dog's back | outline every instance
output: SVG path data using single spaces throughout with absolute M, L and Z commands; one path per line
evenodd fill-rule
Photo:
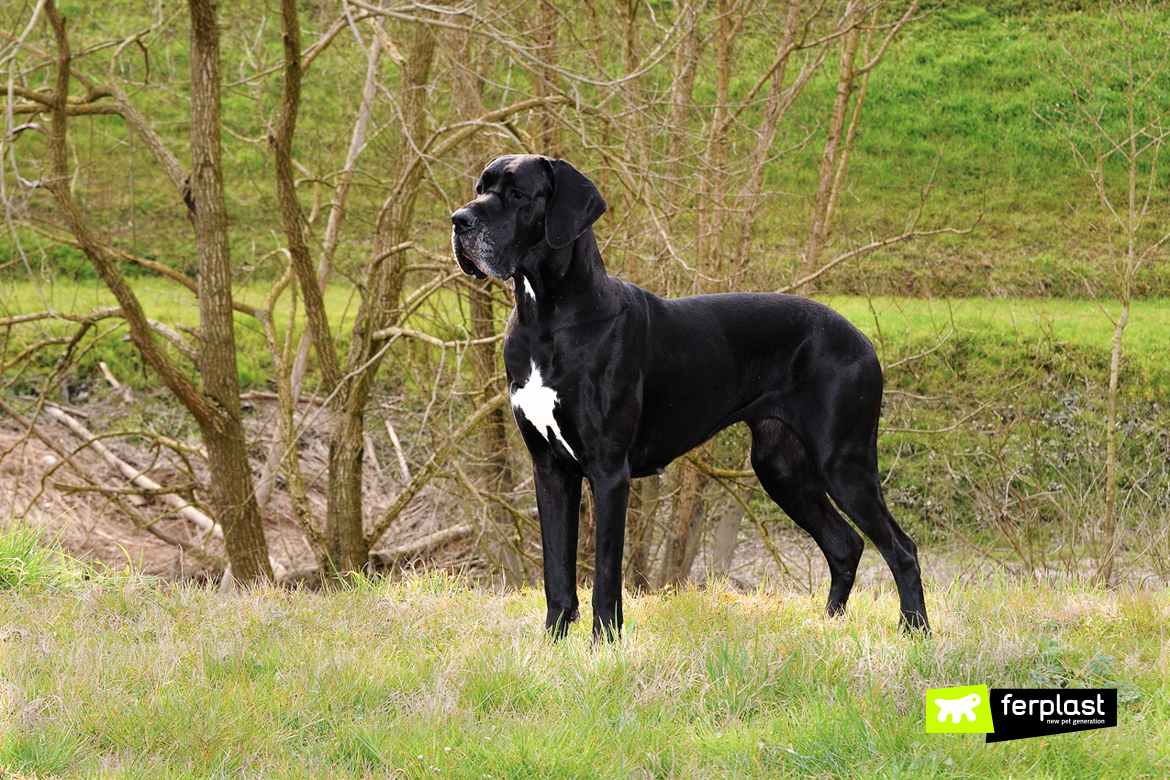
M 881 368 L 871 342 L 842 315 L 823 305 L 800 297 L 765 293 L 730 293 L 663 299 L 640 290 L 645 297 L 647 316 L 643 383 L 642 430 L 631 455 L 637 473 L 651 473 L 734 423 L 761 417 L 778 417 L 798 431 L 809 408 L 822 403 L 827 387 L 844 387 L 854 396 L 859 424 L 875 426 L 882 388 Z M 690 422 L 685 427 L 676 424 L 681 415 Z M 836 382 L 825 381 L 831 373 Z

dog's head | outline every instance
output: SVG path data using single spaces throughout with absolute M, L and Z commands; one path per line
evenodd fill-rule
M 565 249 L 584 233 L 607 209 L 606 203 L 593 183 L 568 162 L 536 155 L 507 155 L 495 159 L 486 166 L 475 185 L 476 198 L 452 214 L 453 227 L 452 242 L 456 258 L 463 272 L 481 279 L 490 275 L 504 280 L 512 277 L 522 259 L 543 246 L 551 250 Z

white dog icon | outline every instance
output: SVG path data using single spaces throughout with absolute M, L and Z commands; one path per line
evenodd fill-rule
M 944 722 L 949 715 L 953 724 L 959 724 L 964 717 L 973 722 L 977 719 L 973 709 L 981 703 L 981 696 L 974 693 L 958 699 L 949 699 L 935 698 L 934 701 L 940 710 L 937 718 L 939 722 Z

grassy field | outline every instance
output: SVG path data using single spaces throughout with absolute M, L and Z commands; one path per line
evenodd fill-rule
M 839 310 L 872 338 L 886 364 L 940 345 L 939 360 L 951 376 L 934 379 L 959 378 L 976 385 L 993 380 L 998 371 L 1035 356 L 1037 351 L 1046 348 L 1083 357 L 1086 362 L 1076 370 L 1101 372 L 1074 378 L 1084 381 L 1107 383 L 1107 366 L 1113 327 L 1110 317 L 1116 317 L 1121 308 L 1116 302 L 1087 299 L 937 299 L 842 296 L 829 296 L 821 300 Z M 1125 378 L 1134 397 L 1155 400 L 1170 382 L 1170 374 L 1164 358 L 1166 334 L 1170 332 L 1170 301 L 1161 298 L 1134 302 L 1125 338 Z M 980 351 L 965 363 L 954 359 L 964 344 L 976 344 Z M 949 334 L 951 343 L 941 343 Z
M 906 637 L 895 628 L 896 602 L 889 592 L 858 591 L 844 619 L 823 618 L 822 597 L 768 589 L 743 594 L 721 587 L 628 597 L 626 638 L 616 646 L 593 647 L 579 625 L 563 643 L 552 645 L 539 629 L 543 599 L 536 591 L 492 595 L 439 572 L 322 595 L 262 589 L 227 595 L 115 573 L 83 579 L 74 565 L 33 550 L 11 533 L 0 537 L 0 766 L 15 777 L 186 778 L 527 778 L 1022 777 L 1038 778 L 1163 777 L 1170 771 L 1170 684 L 1166 657 L 1167 591 L 1103 592 L 998 579 L 981 586 L 927 588 L 935 634 L 927 639 Z M 957 684 L 1044 688 L 1118 688 L 1118 728 L 987 745 L 981 735 L 931 735 L 924 732 L 924 690 Z
M 8 284 L 0 297 L 0 318 L 47 310 L 83 313 L 114 305 L 115 300 L 99 279 L 88 279 L 76 282 L 66 279 L 48 279 L 35 282 L 24 280 Z M 121 321 L 112 319 L 100 323 L 82 343 L 92 349 L 80 353 L 75 374 L 82 380 L 100 381 L 97 361 L 105 361 L 119 380 L 138 388 L 146 388 L 156 384 L 157 379 L 143 371 L 141 358 L 135 347 L 121 338 L 127 331 L 124 324 L 110 334 L 105 332 Z M 168 280 L 144 277 L 132 281 L 147 316 L 186 330 L 197 327 L 199 318 L 197 299 L 189 291 Z M 236 313 L 236 348 L 241 387 L 245 389 L 265 389 L 272 376 L 271 364 L 261 323 L 246 315 Z M 341 342 L 348 343 L 348 331 L 358 304 L 357 294 L 350 285 L 334 284 L 327 287 L 326 300 L 331 319 Z M 22 346 L 50 338 L 67 339 L 78 329 L 74 323 L 42 321 L 14 331 L 8 346 L 9 354 L 16 354 Z M 265 281 L 235 285 L 234 294 L 239 301 L 255 306 L 263 305 L 271 285 Z M 63 346 L 40 351 L 36 357 L 31 377 L 51 368 L 63 353 Z M 288 322 L 287 293 L 275 316 L 278 332 L 284 334 Z M 304 308 L 299 306 L 297 313 L 297 329 L 304 327 Z M 190 365 L 163 340 L 163 349 L 170 349 L 181 365 Z

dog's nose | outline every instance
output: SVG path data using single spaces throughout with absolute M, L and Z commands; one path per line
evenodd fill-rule
M 474 213 L 469 209 L 464 207 L 453 213 L 451 217 L 456 232 L 465 232 L 473 229 L 477 223 L 477 219 Z

